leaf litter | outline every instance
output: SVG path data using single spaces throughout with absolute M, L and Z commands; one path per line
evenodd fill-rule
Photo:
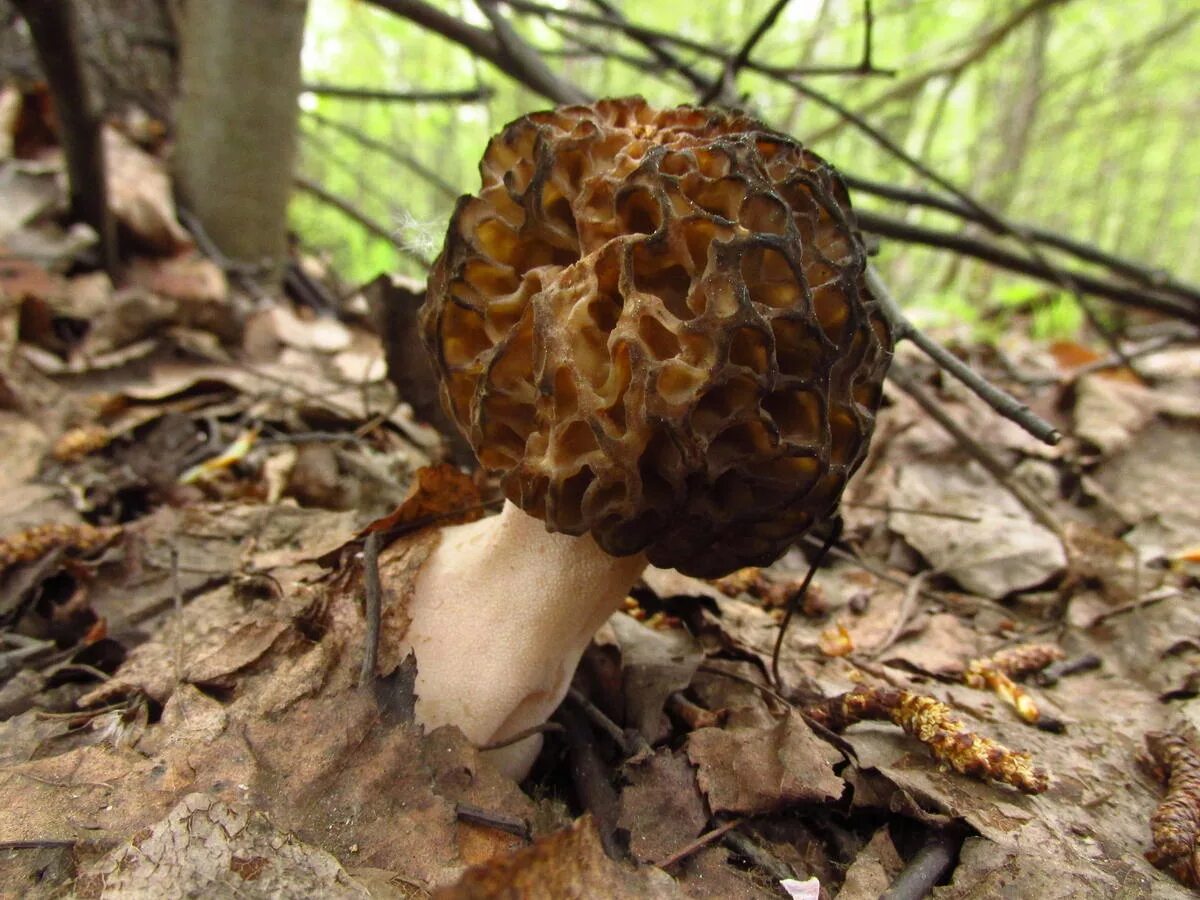
M 469 898 L 516 892 L 523 896 L 874 897 L 893 882 L 931 836 L 957 835 L 956 865 L 932 896 L 1188 896 L 1185 888 L 1146 859 L 1167 773 L 1142 764 L 1148 733 L 1176 747 L 1200 721 L 1199 495 L 1200 352 L 1178 348 L 1142 362 L 1154 381 L 1082 375 L 1032 343 L 1013 360 L 1062 375 L 1026 398 L 1070 435 L 1061 448 L 1042 448 L 950 384 L 941 386 L 944 406 L 996 452 L 1062 528 L 1052 530 L 901 394 L 890 390 L 869 460 L 847 494 L 845 541 L 821 570 L 780 646 L 778 682 L 770 676 L 779 624 L 811 557 L 806 541 L 772 567 L 711 584 L 653 568 L 586 653 L 576 680 L 598 778 L 612 808 L 588 810 L 567 737 L 550 731 L 541 759 L 523 786 L 506 779 L 453 728 L 424 733 L 412 720 L 412 665 L 400 656 L 407 595 L 439 525 L 485 514 L 498 495 L 488 479 L 439 464 L 442 445 L 385 377 L 397 353 L 357 312 L 367 300 L 352 296 L 340 320 L 243 295 L 179 226 L 161 159 L 115 129 L 108 134 L 115 210 L 132 239 L 128 281 L 118 286 L 86 266 L 87 239 L 59 229 L 53 164 L 0 158 L 0 344 L 0 493 L 6 513 L 0 549 L 0 896 L 292 895 Z M 1012 748 L 1049 773 L 1048 789 L 1034 795 L 960 773 L 930 752 L 958 735 L 979 746 Z M 814 713 L 836 698 L 868 696 L 919 704 L 944 730 L 932 737 L 899 712 L 834 729 Z M 1188 804 L 1167 796 L 1169 840 L 1154 858 L 1186 874 Z M 368 635 L 363 545 L 373 532 L 381 538 L 378 634 Z M 1005 668 L 1031 645 L 1050 649 L 1046 667 Z M 427 409 L 428 388 L 410 366 L 399 379 Z M 373 677 L 361 677 L 369 640 L 377 646 Z

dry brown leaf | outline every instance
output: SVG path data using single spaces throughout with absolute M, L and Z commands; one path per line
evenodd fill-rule
M 663 711 L 668 697 L 674 692 L 686 689 L 703 658 L 703 654 L 694 639 L 683 629 L 661 631 L 650 628 L 628 615 L 618 614 L 609 620 L 620 649 L 625 702 L 625 721 L 629 727 L 635 728 L 650 742 L 656 742 L 664 736 L 670 726 Z
M 495 900 L 501 898 L 528 900 L 610 900 L 615 897 L 633 897 L 665 900 L 681 896 L 671 877 L 656 869 L 629 870 L 605 856 L 595 824 L 589 816 L 584 816 L 572 826 L 541 839 L 531 846 L 504 858 L 470 869 L 455 886 L 435 892 L 434 900 Z
M 654 755 L 626 767 L 624 773 L 628 783 L 621 793 L 618 825 L 630 833 L 630 849 L 637 861 L 646 862 L 664 859 L 699 836 L 709 818 L 696 782 L 696 772 L 682 752 L 659 749 Z
M 687 756 L 698 769 L 698 783 L 712 811 L 756 815 L 777 811 L 796 803 L 823 803 L 841 796 L 844 785 L 831 766 L 842 760 L 841 754 L 815 735 L 799 715 L 792 712 L 770 728 L 705 728 L 691 733 L 686 744 Z
M 481 499 L 478 487 L 471 477 L 452 465 L 444 464 L 424 467 L 417 471 L 408 496 L 397 509 L 390 514 L 373 522 L 361 532 L 361 536 L 373 531 L 385 532 L 407 526 L 434 524 L 440 526 L 474 521 L 482 516 Z
M 77 877 L 73 890 L 77 898 L 200 896 L 317 896 L 334 900 L 369 900 L 370 894 L 353 880 L 332 855 L 275 828 L 265 816 L 243 804 L 228 804 L 201 794 L 192 794 L 183 798 L 167 817 L 88 868 Z
M 113 127 L 104 126 L 103 137 L 109 202 L 116 219 L 147 245 L 160 252 L 169 252 L 192 243 L 190 237 L 176 219 L 171 185 L 162 162 L 144 151 Z
M 946 512 L 978 518 L 976 522 L 896 512 L 889 514 L 889 524 L 938 571 L 949 576 L 971 592 L 994 599 L 1041 584 L 1064 570 L 1067 561 L 1061 542 L 1050 530 L 1035 522 L 1014 497 L 974 463 L 964 466 L 915 462 L 900 470 L 892 502 L 899 508 Z
M 876 900 L 883 895 L 904 866 L 904 861 L 897 851 L 890 834 L 889 828 L 885 826 L 876 830 L 871 839 L 855 858 L 846 872 L 843 884 L 837 895 L 838 900 Z

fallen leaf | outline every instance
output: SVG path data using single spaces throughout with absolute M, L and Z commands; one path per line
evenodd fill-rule
M 622 677 L 625 701 L 625 721 L 629 727 L 635 728 L 651 743 L 658 741 L 669 727 L 663 710 L 667 699 L 674 692 L 686 689 L 703 658 L 703 654 L 693 638 L 683 629 L 661 631 L 649 628 L 628 615 L 617 613 L 609 621 L 620 648 Z
M 706 728 L 695 731 L 687 738 L 686 753 L 698 770 L 698 782 L 713 812 L 759 815 L 779 810 L 796 803 L 822 803 L 840 797 L 844 786 L 843 781 L 833 771 L 832 764 L 843 759 L 839 752 L 815 736 L 799 715 L 792 712 L 770 728 Z
M 708 820 L 704 802 L 696 783 L 696 772 L 683 752 L 660 749 L 653 755 L 626 766 L 624 775 L 628 783 L 621 792 L 618 825 L 630 833 L 630 849 L 637 861 L 646 862 L 664 859 L 678 848 L 687 844 L 700 834 Z
M 370 899 L 367 891 L 353 881 L 334 856 L 276 829 L 263 814 L 244 804 L 229 804 L 201 794 L 192 794 L 183 798 L 167 817 L 82 872 L 76 880 L 73 895 L 80 898 L 99 898 L 103 896 L 310 896 Z
M 605 855 L 595 824 L 589 816 L 584 816 L 571 827 L 542 838 L 530 847 L 484 865 L 471 868 L 455 886 L 434 892 L 434 900 L 492 900 L 499 897 L 521 898 L 525 900 L 558 900 L 569 897 L 575 900 L 610 900 L 615 897 L 633 897 L 665 900 L 681 896 L 673 880 L 659 869 L 628 870 Z
M 926 558 L 934 569 L 953 578 L 966 589 L 981 596 L 997 599 L 1043 583 L 1065 570 L 1066 556 L 1059 538 L 1034 520 L 1015 498 L 974 463 L 964 466 L 915 462 L 900 470 L 893 502 L 896 507 L 939 511 L 975 517 L 977 522 L 893 512 L 889 516 L 889 526 Z

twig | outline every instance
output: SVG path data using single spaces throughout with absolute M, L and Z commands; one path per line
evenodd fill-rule
M 859 225 L 864 231 L 905 242 L 947 250 L 987 262 L 995 266 L 1056 284 L 1061 283 L 1055 274 L 1063 270 L 1009 251 L 990 243 L 963 235 L 927 228 L 868 211 L 856 210 L 855 214 Z M 1130 285 L 1119 284 L 1077 271 L 1069 273 L 1076 287 L 1081 291 L 1122 304 L 1145 309 L 1195 324 L 1200 324 L 1200 306 L 1171 295 Z
M 599 834 L 606 853 L 615 859 L 620 852 L 614 837 L 619 814 L 619 800 L 610 780 L 610 774 L 597 752 L 594 737 L 586 719 L 570 703 L 559 707 L 556 715 L 565 727 L 565 736 L 569 753 L 572 779 L 581 805 L 594 816 Z
M 1064 660 L 1052 664 L 1034 676 L 1034 680 L 1039 686 L 1046 687 L 1055 685 L 1060 679 L 1084 672 L 1098 670 L 1103 664 L 1101 658 L 1094 654 L 1085 654 L 1076 658 Z
M 725 67 L 722 77 L 705 91 L 700 98 L 700 105 L 707 105 L 717 99 L 726 83 L 732 89 L 738 73 L 749 62 L 752 51 L 775 23 L 790 0 L 775 0 L 744 42 L 738 51 Z
M 294 177 L 296 187 L 323 203 L 337 210 L 373 235 L 386 241 L 392 245 L 402 254 L 427 269 L 433 264 L 422 254 L 398 239 L 393 231 L 386 228 L 344 199 L 333 194 L 319 184 L 303 176 Z
M 374 679 L 377 662 L 382 610 L 382 590 L 378 559 L 382 541 L 380 532 L 372 531 L 366 537 L 363 548 L 363 559 L 364 595 L 366 628 L 364 639 L 364 655 L 360 671 L 359 687 L 370 683 Z
M 887 890 L 881 896 L 880 900 L 923 900 L 949 869 L 960 850 L 964 837 L 961 831 L 949 829 L 941 829 L 933 832 Z
M 626 758 L 633 757 L 649 747 L 639 733 L 623 730 L 606 715 L 576 688 L 572 687 L 568 691 L 568 697 L 587 717 L 595 725 L 615 742 Z
M 532 839 L 530 824 L 523 818 L 496 811 L 489 810 L 466 803 L 455 803 L 455 813 L 457 819 L 473 824 L 491 828 L 511 834 L 528 842 Z
M 818 568 L 840 536 L 844 522 L 840 516 L 835 516 L 830 523 L 831 529 L 821 548 L 810 564 L 804 580 L 796 591 L 790 597 L 782 620 L 779 627 L 771 659 L 771 671 L 773 681 L 776 687 L 782 689 L 783 684 L 779 671 L 779 661 L 786 631 L 802 598 L 805 596 Z
M 317 83 L 306 83 L 301 87 L 303 92 L 342 99 L 374 101 L 419 103 L 461 103 L 468 104 L 485 102 L 493 97 L 495 92 L 490 86 L 482 85 L 470 89 L 454 90 L 419 90 L 405 91 L 373 88 L 355 87 Z
M 522 39 L 496 8 L 496 0 L 475 0 L 477 6 L 491 24 L 493 33 L 499 46 L 510 62 L 521 75 L 521 80 L 535 86 L 539 91 L 554 93 L 560 103 L 587 103 L 590 99 L 589 95 L 552 72 L 533 48 Z
M 868 651 L 867 656 L 872 659 L 876 659 L 893 646 L 900 637 L 911 618 L 921 592 L 921 588 L 925 581 L 934 572 L 930 571 L 923 571 L 912 577 L 904 592 L 901 604 L 894 621 L 887 634 L 879 644 Z
M 968 454 L 978 462 L 1005 488 L 1021 503 L 1036 521 L 1062 540 L 1064 529 L 1043 501 L 1020 481 L 1012 477 L 1003 463 L 942 408 L 924 388 L 918 384 L 905 367 L 893 363 L 888 377 L 903 391 L 907 394 L 932 418 L 947 431 Z
M 563 725 L 552 721 L 548 721 L 522 730 L 508 737 L 476 746 L 480 752 L 487 752 L 505 748 L 536 735 L 548 733 L 560 733 L 565 730 Z
M 14 0 L 14 5 L 27 23 L 42 71 L 46 79 L 60 129 L 68 176 L 71 216 L 90 225 L 97 234 L 102 265 L 111 278 L 117 278 L 119 267 L 115 221 L 109 209 L 101 121 L 95 110 L 80 51 L 81 45 L 74 14 L 74 4 L 63 0 Z
M 657 868 L 666 869 L 678 863 L 722 837 L 748 820 L 744 817 L 740 817 L 724 823 L 699 837 L 670 855 L 654 864 Z
M 1012 223 L 1014 228 L 1033 241 L 1067 253 L 1086 263 L 1098 265 L 1147 287 L 1174 294 L 1200 305 L 1200 287 L 1179 281 L 1166 271 L 1149 268 L 1088 244 L 1047 229 L 1020 223 Z M 934 209 L 989 228 L 989 223 L 979 218 L 971 209 L 957 201 L 925 190 L 914 190 L 871 180 L 840 170 L 843 179 L 851 190 L 918 207 Z
M 726 834 L 723 841 L 729 848 L 777 881 L 794 878 L 796 874 L 793 869 L 747 835 L 735 831 Z
M 868 266 L 866 276 L 868 287 L 892 325 L 896 340 L 909 339 L 939 365 L 967 386 L 997 412 L 1047 444 L 1056 445 L 1063 437 L 1059 431 L 1036 415 L 1028 407 L 994 386 L 931 338 L 918 329 L 907 319 L 873 267 Z M 893 372 L 902 370 L 893 365 Z
M 79 841 L 71 840 L 47 839 L 0 841 L 0 852 L 6 851 L 69 848 L 76 846 Z
M 744 676 L 716 667 L 701 664 L 697 669 L 697 671 L 730 679 L 754 688 L 782 704 L 787 709 L 794 709 L 793 704 L 780 693 L 769 685 L 762 684 Z
M 371 150 L 387 156 L 409 169 L 433 186 L 438 192 L 448 199 L 455 200 L 461 192 L 451 185 L 436 172 L 422 163 L 412 155 L 404 152 L 394 145 L 380 141 L 353 127 L 315 112 L 303 111 L 303 115 L 323 127 L 329 128 L 349 137 L 357 143 Z
M 956 513 L 945 511 L 924 509 L 886 504 L 879 504 L 857 501 L 849 501 L 844 499 L 840 501 L 840 506 L 867 509 L 879 511 L 889 514 L 902 514 L 954 520 L 972 523 L 982 522 L 981 517 L 973 515 Z M 264 442 L 260 440 L 260 445 Z
M 176 688 L 183 682 L 183 605 L 184 601 L 181 580 L 179 554 L 178 547 L 172 541 L 169 545 L 169 562 L 172 592 L 172 604 L 174 624 L 173 632 L 175 681 Z

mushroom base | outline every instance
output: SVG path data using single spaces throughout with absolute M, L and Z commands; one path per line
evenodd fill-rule
M 646 565 L 644 554 L 616 558 L 603 551 L 588 534 L 580 537 L 547 532 L 543 523 L 507 501 L 500 515 L 442 530 L 440 543 L 419 572 L 409 610 L 411 618 L 403 652 L 413 651 L 417 660 L 416 717 L 427 729 L 453 723 L 476 745 L 497 742 L 546 721 L 565 696 L 582 653 L 600 625 L 617 610 Z M 542 736 L 535 735 L 488 754 L 504 773 L 520 780 L 527 773 L 542 746 Z

